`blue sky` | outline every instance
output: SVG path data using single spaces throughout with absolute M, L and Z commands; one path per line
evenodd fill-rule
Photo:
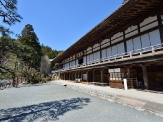
M 70 46 L 77 41 L 88 32 L 113 12 L 122 4 L 123 0 L 18 0 L 17 11 L 23 18 L 21 22 L 14 25 L 10 27 L 10 30 L 14 31 L 15 34 L 20 34 L 22 30 L 25 26 L 26 24 L 30 24 L 33 26 L 34 30 L 38 37 L 41 44 L 43 43 L 44 45 L 49 46 L 53 49 L 60 50 L 65 50 Z M 17 38 L 13 35 L 12 36 L 13 38 Z

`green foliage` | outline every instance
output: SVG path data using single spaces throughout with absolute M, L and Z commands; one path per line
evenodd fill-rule
M 50 47 L 48 46 L 44 46 L 42 43 L 41 50 L 43 55 L 47 55 L 50 59 L 52 59 L 58 56 L 58 54 L 62 53 L 64 51 L 60 51 L 54 50 Z
M 3 22 L 4 23 L 5 23 L 11 26 L 12 25 L 16 23 L 17 22 L 21 22 L 19 21 L 23 18 L 17 13 L 16 9 L 17 10 L 16 4 L 17 6 L 17 0 L 0 0 L 0 15 L 3 19 L 2 18 Z M 8 34 L 12 32 L 8 30 L 10 29 L 7 29 L 1 25 L 0 26 L 0 31 L 2 35 L 8 35 Z
M 34 29 L 32 25 L 28 24 L 26 25 L 25 26 L 25 27 L 22 31 L 20 36 L 19 37 L 20 42 L 25 45 L 29 46 L 35 49 L 39 56 L 40 55 L 41 57 L 41 48 L 38 37 L 37 36 L 35 32 L 34 33 Z
M 0 69 L 4 69 L 3 70 L 11 73 L 13 77 L 18 76 L 23 76 L 28 78 L 28 81 L 32 79 L 29 77 L 35 77 L 31 75 L 35 72 L 37 71 L 35 70 L 39 70 L 40 63 L 40 59 L 41 57 L 38 53 L 36 49 L 33 46 L 32 48 L 30 42 L 28 45 L 24 43 L 23 44 L 20 40 L 10 39 L 12 38 L 2 36 L 0 39 L 1 40 L 0 47 L 1 45 L 0 52 L 1 60 Z
M 10 73 L 6 72 L 1 74 L 0 75 L 0 79 L 6 79 L 11 78 L 11 77 Z
M 32 78 L 31 81 L 32 84 L 36 84 L 40 82 L 42 80 L 40 78 L 36 77 L 37 78 Z

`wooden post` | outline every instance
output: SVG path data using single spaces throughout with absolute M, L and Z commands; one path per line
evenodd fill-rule
M 81 70 L 81 80 L 83 80 L 83 72 Z
M 103 69 L 101 69 L 101 83 L 103 83 Z
M 127 77 L 130 78 L 130 68 L 128 66 L 127 71 Z
M 124 48 L 126 54 L 127 52 L 127 46 L 125 38 L 125 32 L 123 30 L 123 39 L 125 40 L 124 43 Z
M 88 84 L 88 71 L 86 71 L 87 81 Z
M 71 80 L 71 76 L 70 78 L 71 74 L 70 72 L 69 75 L 69 80 Z
M 95 70 L 92 71 L 93 75 L 93 82 L 95 82 Z
M 72 71 L 72 80 L 74 80 L 74 73 Z
M 145 89 L 149 89 L 148 81 L 147 72 L 146 65 L 140 65 L 142 66 L 143 74 L 144 83 Z
M 65 72 L 64 74 L 64 81 L 65 79 Z
M 133 66 L 127 65 L 129 66 L 124 66 L 127 70 L 127 78 L 130 78 L 130 68 Z
M 76 71 L 75 73 L 75 81 L 76 79 Z

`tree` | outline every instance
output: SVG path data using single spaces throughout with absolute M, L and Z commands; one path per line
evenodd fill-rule
M 0 38 L 1 42 L 1 53 L 0 57 L 1 61 L 0 66 L 0 78 L 2 75 L 3 77 L 5 73 L 10 73 L 14 81 L 15 84 L 15 77 L 20 77 L 22 76 L 27 78 L 29 82 L 31 76 L 35 76 L 33 75 L 37 73 L 35 72 L 38 72 L 40 64 L 40 57 L 37 52 L 34 48 L 27 45 L 23 45 L 20 41 L 6 37 L 3 36 Z
M 41 55 L 41 48 L 38 37 L 37 36 L 35 32 L 34 33 L 34 29 L 32 25 L 28 24 L 26 25 L 25 26 L 25 27 L 22 31 L 20 36 L 19 37 L 20 42 L 25 45 L 27 45 L 34 48 L 37 52 L 37 53 Z
M 51 69 L 51 65 L 49 57 L 46 55 L 44 55 L 41 60 L 41 66 L 40 70 L 43 75 L 46 76 L 50 73 Z
M 16 9 L 17 10 L 16 4 L 17 6 L 17 0 L 0 0 L 0 15 L 3 19 L 3 22 L 9 25 L 10 26 L 16 23 L 17 22 L 21 22 L 19 21 L 23 18 L 17 13 Z M 5 28 L 4 26 L 0 25 L 0 31 L 2 35 L 7 35 L 8 33 L 12 33 L 10 30 Z
M 18 39 L 21 43 L 22 44 L 27 46 L 31 48 L 32 52 L 29 53 L 30 57 L 27 58 L 26 61 L 27 62 L 29 63 L 27 64 L 34 68 L 39 67 L 40 67 L 41 57 L 42 56 L 40 42 L 39 44 L 39 40 L 35 32 L 34 33 L 34 29 L 32 25 L 28 24 L 24 26 L 26 27 L 22 30 L 21 35 L 20 34 Z
M 56 58 L 55 57 L 59 55 L 57 54 L 61 54 L 59 53 L 64 52 L 62 51 L 52 50 L 52 48 L 48 46 L 44 46 L 42 43 L 41 50 L 43 55 L 47 55 L 50 59 Z
M 0 38 L 1 42 L 1 51 L 0 49 L 1 53 L 0 58 L 1 59 L 0 66 L 0 78 L 5 78 L 5 77 L 7 78 L 12 77 L 13 79 L 14 84 L 15 82 L 15 78 L 18 74 L 17 66 L 20 61 L 20 60 L 17 55 L 20 51 L 18 50 L 22 49 L 17 47 L 19 46 L 15 44 L 15 40 L 8 37 L 3 36 Z

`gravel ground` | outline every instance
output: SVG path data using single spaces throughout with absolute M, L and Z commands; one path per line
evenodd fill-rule
M 50 122 L 48 121 L 69 122 L 163 122 L 163 119 L 152 114 L 147 112 L 141 112 L 129 107 L 124 106 L 114 103 L 110 102 L 107 100 L 103 99 L 70 89 L 63 86 L 51 83 L 45 83 L 47 84 L 42 84 L 26 86 L 20 86 L 20 88 L 9 88 L 4 90 L 0 90 L 0 122 L 6 121 L 9 122 L 40 122 L 44 121 Z

